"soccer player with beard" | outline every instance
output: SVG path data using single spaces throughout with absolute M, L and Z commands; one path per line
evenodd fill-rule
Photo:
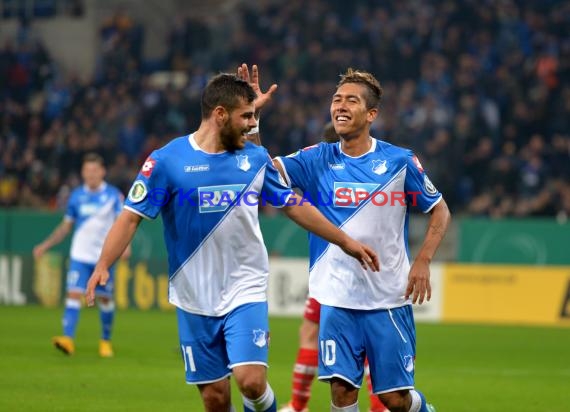
M 247 133 L 256 127 L 255 110 L 268 100 L 274 86 L 264 95 L 236 75 L 220 74 L 210 80 L 203 92 L 201 101 L 202 119 L 198 130 L 192 134 L 175 139 L 149 156 L 132 186 L 124 209 L 106 238 L 101 256 L 89 282 L 86 294 L 88 304 L 93 304 L 95 285 L 104 285 L 108 278 L 108 269 L 130 241 L 143 218 L 153 219 L 161 213 L 169 263 L 169 301 L 176 306 L 181 351 L 184 361 L 187 383 L 197 385 L 206 411 L 217 412 L 232 411 L 229 376 L 233 375 L 243 397 L 244 411 L 276 411 L 276 400 L 266 376 L 269 334 L 266 294 L 268 270 L 268 258 L 259 227 L 257 201 L 264 193 L 265 199 L 274 206 L 283 208 L 284 213 L 301 226 L 336 245 L 371 270 L 378 270 L 378 259 L 372 250 L 347 236 L 323 217 L 312 205 L 300 202 L 300 198 L 282 182 L 266 150 L 248 141 Z

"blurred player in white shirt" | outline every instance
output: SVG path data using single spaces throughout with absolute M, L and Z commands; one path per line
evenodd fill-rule
M 100 255 L 105 236 L 122 209 L 123 197 L 118 189 L 104 181 L 105 171 L 103 159 L 98 154 L 90 153 L 85 156 L 81 171 L 83 185 L 72 191 L 63 220 L 44 241 L 34 247 L 33 252 L 35 259 L 39 259 L 45 252 L 62 241 L 74 229 L 71 246 L 69 270 L 67 274 L 66 287 L 67 293 L 63 318 L 63 335 L 54 337 L 52 341 L 56 348 L 71 356 L 75 351 L 75 333 L 79 318 L 82 296 L 85 292 L 88 280 Z M 98 302 L 102 327 L 102 334 L 99 346 L 99 354 L 103 357 L 113 357 L 113 350 L 110 342 L 115 310 L 113 295 L 113 282 L 111 276 L 111 281 L 97 289 Z

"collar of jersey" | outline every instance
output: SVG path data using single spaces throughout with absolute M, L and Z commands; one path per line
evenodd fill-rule
M 100 185 L 100 186 L 93 190 L 88 187 L 87 184 L 83 184 L 83 188 L 85 192 L 90 193 L 98 193 L 102 192 L 106 189 L 107 185 L 107 184 L 104 180 Z
M 191 146 L 194 150 L 199 151 L 206 155 L 213 156 L 224 154 L 228 153 L 227 152 L 226 150 L 216 153 L 210 153 L 205 151 L 199 146 L 195 140 L 194 135 L 194 133 L 193 133 L 189 135 L 188 140 Z
M 375 151 L 376 149 L 377 140 L 369 136 L 369 138 L 372 142 L 369 150 L 361 155 L 357 156 L 351 156 L 343 152 L 340 140 L 338 143 L 339 150 L 341 154 L 345 156 L 350 158 L 357 159 Z

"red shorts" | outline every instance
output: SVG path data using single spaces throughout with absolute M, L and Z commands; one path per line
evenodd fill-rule
M 320 312 L 321 306 L 319 302 L 314 299 L 309 297 L 306 301 L 304 314 L 304 318 L 308 320 L 318 324 L 320 320 Z

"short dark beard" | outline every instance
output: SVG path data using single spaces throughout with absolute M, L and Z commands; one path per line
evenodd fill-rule
M 232 152 L 242 149 L 242 146 L 238 145 L 238 141 L 242 139 L 242 135 L 236 129 L 232 128 L 230 120 L 228 120 L 224 125 L 220 132 L 220 140 L 225 150 Z

